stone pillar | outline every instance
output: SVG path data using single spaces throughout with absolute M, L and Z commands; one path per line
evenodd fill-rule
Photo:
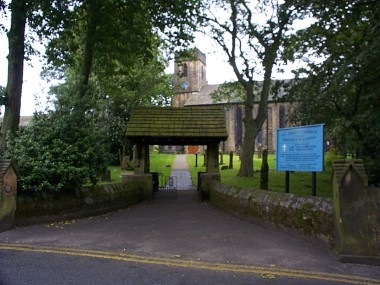
M 0 169 L 5 171 L 0 173 L 0 233 L 4 231 L 8 230 L 14 227 L 15 223 L 14 215 L 16 210 L 17 190 L 17 171 L 10 160 L 0 160 Z
M 199 181 L 198 182 L 198 187 L 200 198 L 204 200 L 204 199 L 209 200 L 210 198 L 211 184 L 215 181 L 221 182 L 221 177 L 219 173 L 208 173 L 200 172 L 198 176 Z
M 207 145 L 207 149 L 206 156 L 207 156 L 206 163 L 206 173 L 199 173 L 198 178 L 198 190 L 200 191 L 200 195 L 201 199 L 210 199 L 210 194 L 211 184 L 215 181 L 219 181 L 221 180 L 219 172 L 219 150 L 218 143 L 211 143 Z
M 368 184 L 368 180 L 364 168 L 362 160 L 349 160 L 341 159 L 333 161 L 333 173 L 334 177 L 333 192 L 333 196 L 335 217 L 334 223 L 335 231 L 335 250 L 339 256 L 342 262 L 348 262 L 380 265 L 380 246 L 378 238 L 379 234 L 380 208 L 380 199 L 379 188 L 375 196 Z M 372 209 L 375 204 L 376 211 Z
M 142 173 L 138 174 L 126 174 L 122 175 L 122 184 L 125 184 L 128 191 L 136 191 L 136 192 L 140 193 L 144 200 L 149 200 L 153 199 L 153 175 L 150 173 Z
M 218 151 L 218 144 L 216 143 L 212 144 L 208 144 L 207 147 L 207 153 L 206 168 L 206 172 L 209 173 L 219 173 Z

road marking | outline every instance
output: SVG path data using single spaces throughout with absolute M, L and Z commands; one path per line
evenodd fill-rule
M 298 278 L 312 279 L 338 282 L 350 284 L 380 285 L 380 279 L 374 279 L 360 276 L 340 274 L 321 272 L 302 270 L 283 268 L 272 266 L 260 266 L 218 263 L 205 262 L 192 260 L 182 260 L 178 259 L 139 255 L 118 251 L 108 251 L 81 249 L 62 247 L 52 247 L 22 244 L 14 244 L 0 243 L 0 250 L 20 251 L 27 252 L 47 253 L 67 255 L 115 260 L 119 261 L 141 263 L 145 264 L 158 265 L 199 269 L 218 271 L 227 271 L 239 273 L 251 273 L 263 276 L 272 276 Z

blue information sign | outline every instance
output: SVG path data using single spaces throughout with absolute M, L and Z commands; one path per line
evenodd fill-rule
M 315 125 L 287 128 L 281 128 L 276 131 L 277 136 L 276 141 L 277 141 L 276 148 L 276 170 L 281 171 L 298 171 L 319 172 L 323 172 L 324 158 L 324 124 Z

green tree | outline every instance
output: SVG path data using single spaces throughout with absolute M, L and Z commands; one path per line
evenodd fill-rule
M 67 16 L 60 25 L 51 24 L 46 26 L 47 30 L 54 25 L 58 27 L 50 34 L 46 54 L 52 68 L 56 71 L 63 71 L 62 76 L 67 68 L 75 68 L 78 72 L 77 76 L 79 97 L 85 96 L 90 80 L 90 76 L 105 77 L 111 76 L 116 72 L 125 71 L 127 66 L 133 66 L 136 60 L 147 63 L 155 59 L 159 54 L 158 50 L 162 43 L 161 37 L 166 38 L 168 42 L 177 44 L 190 39 L 192 31 L 195 27 L 193 14 L 195 10 L 197 1 L 114 1 L 84 0 L 75 2 Z M 48 30 L 41 31 L 42 36 L 48 34 Z
M 169 105 L 173 92 L 170 79 L 164 72 L 165 63 L 158 58 L 146 64 L 142 61 L 136 62 L 134 66 L 130 66 L 126 67 L 120 66 L 119 71 L 108 75 L 100 76 L 91 76 L 88 92 L 92 95 L 85 97 L 92 102 L 87 111 L 91 113 L 94 121 L 97 126 L 102 129 L 105 136 L 105 143 L 110 145 L 110 151 L 113 158 L 111 162 L 115 164 L 120 163 L 120 156 L 124 154 L 125 146 L 125 129 L 132 109 L 136 106 Z M 66 81 L 52 88 L 51 91 L 59 101 L 61 97 L 69 97 L 76 88 L 76 70 L 68 69 L 65 76 Z M 71 100 L 76 100 L 74 96 Z
M 268 99 L 271 87 L 273 69 L 279 61 L 285 40 L 289 36 L 291 24 L 297 17 L 301 17 L 300 10 L 292 1 L 257 1 L 216 0 L 207 2 L 205 16 L 204 32 L 210 36 L 223 50 L 227 56 L 229 64 L 233 67 L 238 83 L 227 84 L 230 89 L 242 96 L 244 104 L 244 127 L 245 131 L 243 140 L 241 160 L 241 165 L 238 176 L 253 176 L 253 157 L 256 137 L 267 117 Z M 260 102 L 256 114 L 252 113 L 255 102 Z
M 55 68 L 60 68 L 62 77 L 66 68 L 75 64 L 79 65 L 76 92 L 81 98 L 86 94 L 90 77 L 94 66 L 95 57 L 99 66 L 109 70 L 115 69 L 114 59 L 120 64 L 127 66 L 136 58 L 143 59 L 147 62 L 154 58 L 160 41 L 158 35 L 159 31 L 174 43 L 181 44 L 189 40 L 192 32 L 196 26 L 194 22 L 198 1 L 173 0 L 167 1 L 114 1 L 84 0 L 80 1 L 72 0 L 34 0 L 28 1 L 12 0 L 9 5 L 4 1 L 0 1 L 0 12 L 6 11 L 9 6 L 11 13 L 11 27 L 8 33 L 9 43 L 8 78 L 5 111 L 0 140 L 0 151 L 4 151 L 7 132 L 13 133 L 18 129 L 21 103 L 23 68 L 26 51 L 32 50 L 30 45 L 26 46 L 25 30 L 27 23 L 32 31 L 36 31 L 42 40 L 48 40 L 47 57 Z
M 108 164 L 108 146 L 105 142 L 105 135 L 102 128 L 99 128 L 93 119 L 91 113 L 87 113 L 85 117 L 75 109 L 70 96 L 60 98 L 53 111 L 48 114 L 35 114 L 31 124 L 26 127 L 20 128 L 16 136 L 12 136 L 6 141 L 13 146 L 6 148 L 5 157 L 11 158 L 17 163 L 20 176 L 20 191 L 25 192 L 74 192 L 86 183 L 96 183 L 98 177 L 106 168 Z M 88 100 L 83 100 L 82 104 L 89 105 Z
M 124 134 L 127 121 L 132 108 L 137 105 L 167 105 L 172 94 L 170 82 L 164 74 L 165 63 L 162 59 L 160 47 L 164 44 L 160 37 L 164 37 L 167 44 L 182 44 L 192 38 L 192 32 L 195 28 L 194 19 L 197 1 L 129 1 L 125 2 L 109 1 L 79 1 L 72 8 L 70 14 L 61 24 L 62 28 L 57 29 L 50 37 L 47 49 L 47 56 L 50 63 L 50 69 L 45 72 L 50 76 L 54 72 L 62 77 L 66 77 L 66 82 L 52 91 L 60 95 L 60 89 L 70 86 L 70 90 L 74 91 L 72 95 L 79 98 L 86 97 L 97 102 L 91 110 L 84 110 L 81 103 L 75 108 L 82 108 L 83 114 L 90 111 L 96 114 L 99 125 L 108 130 L 108 137 L 112 143 L 112 149 L 115 157 L 120 147 L 125 150 Z M 54 23 L 45 27 L 55 26 Z M 42 30 L 42 35 L 48 33 Z
M 28 22 L 30 30 L 33 30 L 37 27 L 34 18 L 36 14 L 40 14 L 44 11 L 55 11 L 58 6 L 61 10 L 68 7 L 69 0 L 65 1 L 61 0 L 54 1 L 48 0 L 32 0 L 28 1 L 20 0 L 13 0 L 9 2 L 5 1 L 0 1 L 0 12 L 5 14 L 9 12 L 11 15 L 10 28 L 7 32 L 9 46 L 8 65 L 8 74 L 4 105 L 5 107 L 4 117 L 1 128 L 0 139 L 0 153 L 4 152 L 6 144 L 6 140 L 8 133 L 15 134 L 19 126 L 21 102 L 24 62 L 34 51 L 31 45 L 33 41 L 33 37 L 26 37 L 25 32 Z M 0 29 L 4 31 L 5 29 L 4 25 L 0 23 Z M 53 15 L 53 12 L 48 15 Z
M 315 23 L 306 30 L 299 33 L 297 37 L 292 40 L 300 58 L 308 57 L 307 67 L 299 70 L 297 83 L 291 91 L 292 98 L 299 102 L 298 112 L 293 115 L 292 120 L 306 124 L 317 123 L 326 123 L 329 138 L 333 138 L 335 146 L 339 148 L 342 153 L 350 153 L 355 157 L 364 159 L 369 177 L 371 183 L 380 183 L 380 115 L 378 111 L 380 107 L 380 80 L 380 67 L 378 63 L 380 59 L 380 1 L 364 0 L 349 1 L 343 0 L 340 1 L 314 1 L 310 6 L 310 10 L 315 19 Z

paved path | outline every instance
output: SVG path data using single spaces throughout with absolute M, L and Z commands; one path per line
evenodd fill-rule
M 195 188 L 193 184 L 192 183 L 191 177 L 185 154 L 179 154 L 178 156 L 177 154 L 173 164 L 171 173 L 170 177 L 175 177 L 174 180 L 178 191 L 179 190 L 195 190 Z

